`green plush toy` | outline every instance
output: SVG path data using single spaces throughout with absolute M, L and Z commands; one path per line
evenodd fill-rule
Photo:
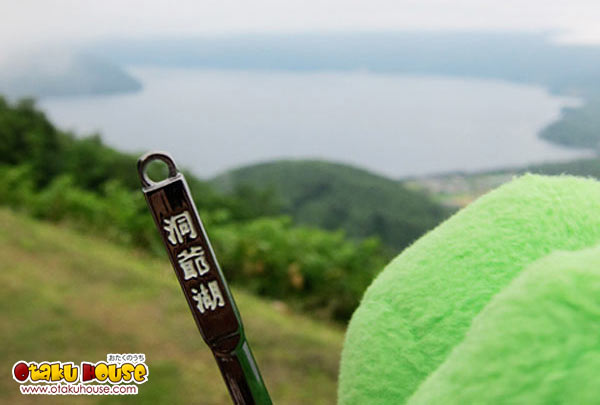
M 339 404 L 361 404 L 592 403 L 600 402 L 600 286 L 600 248 L 590 248 L 600 243 L 600 182 L 567 176 L 549 177 L 526 175 L 484 196 L 423 237 L 389 264 L 368 289 L 349 325 L 342 355 L 338 394 Z

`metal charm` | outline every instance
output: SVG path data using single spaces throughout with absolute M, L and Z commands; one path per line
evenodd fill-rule
M 200 333 L 214 355 L 234 403 L 247 405 L 254 404 L 260 405 L 272 403 L 245 337 L 241 318 L 231 293 L 214 254 L 183 175 L 179 173 L 172 158 L 167 153 L 153 152 L 140 157 L 138 161 L 138 171 L 142 184 L 142 188 L 153 217 L 168 253 L 169 257 Z M 153 182 L 146 174 L 147 164 L 155 160 L 161 160 L 167 165 L 169 172 L 168 178 L 157 183 Z

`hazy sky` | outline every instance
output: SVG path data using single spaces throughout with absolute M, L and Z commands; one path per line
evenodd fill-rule
M 504 30 L 538 31 L 555 30 L 560 33 L 560 39 L 572 42 L 600 43 L 600 1 L 594 0 L 355 0 L 110 0 L 0 0 L 0 56 L 6 56 L 9 50 L 22 49 L 65 41 L 79 42 L 100 37 L 119 36 L 213 34 L 255 32 L 295 32 L 341 30 L 413 30 L 417 29 Z

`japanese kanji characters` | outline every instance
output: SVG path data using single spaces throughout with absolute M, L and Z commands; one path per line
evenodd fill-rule
M 199 246 L 195 246 L 183 251 L 177 255 L 178 262 L 179 266 L 183 272 L 185 281 L 192 278 L 197 278 L 209 272 L 210 268 L 205 259 L 205 256 L 203 248 Z
M 173 246 L 184 242 L 184 236 L 188 234 L 191 239 L 197 238 L 197 233 L 188 210 L 181 213 L 164 219 L 163 220 L 163 228 L 168 234 L 167 239 Z
M 182 250 L 176 255 L 178 267 L 182 271 L 184 280 L 197 279 L 209 273 L 211 268 L 206 260 L 205 252 L 202 246 L 193 246 Z M 167 233 L 167 240 L 174 246 L 184 243 L 186 235 L 189 239 L 195 239 L 198 235 L 191 217 L 189 211 L 183 212 L 163 219 L 163 228 Z M 193 300 L 197 302 L 196 307 L 202 315 L 207 311 L 213 311 L 220 307 L 225 307 L 225 300 L 220 289 L 217 281 L 213 280 L 206 283 L 201 283 L 196 287 L 191 289 Z
M 216 280 L 214 280 L 207 283 L 208 289 L 205 284 L 200 283 L 199 290 L 192 287 L 191 292 L 193 293 L 192 298 L 197 302 L 196 306 L 202 315 L 208 310 L 214 311 L 218 307 L 225 307 L 225 301 Z

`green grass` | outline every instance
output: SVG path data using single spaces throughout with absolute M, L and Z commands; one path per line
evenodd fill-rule
M 155 259 L 143 253 L 121 248 L 100 239 L 77 233 L 67 228 L 39 222 L 0 208 L 0 302 L 2 309 L 0 332 L 3 338 L 0 354 L 4 361 L 0 371 L 0 398 L 6 403 L 111 403 L 115 402 L 225 404 L 230 402 L 225 386 L 211 354 L 199 335 L 167 259 Z M 248 338 L 275 404 L 329 404 L 335 402 L 337 371 L 343 336 L 342 327 L 313 320 L 292 312 L 282 304 L 261 299 L 234 288 L 234 295 L 243 316 Z M 149 381 L 141 386 L 137 397 L 108 397 L 22 396 L 15 381 L 9 376 L 15 361 L 99 361 L 105 359 L 107 353 L 145 353 L 149 367 Z

